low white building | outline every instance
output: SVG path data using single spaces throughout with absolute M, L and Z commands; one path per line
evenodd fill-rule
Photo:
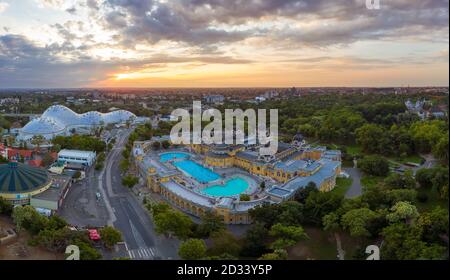
M 206 103 L 215 104 L 219 103 L 223 103 L 225 99 L 226 98 L 222 95 L 208 95 L 210 96 L 205 96 L 204 99 Z
M 62 149 L 58 154 L 58 161 L 64 161 L 68 163 L 70 163 L 81 164 L 87 166 L 91 166 L 94 162 L 96 157 L 96 153 L 91 151 L 70 150 Z

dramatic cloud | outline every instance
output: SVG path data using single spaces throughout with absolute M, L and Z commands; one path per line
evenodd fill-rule
M 9 4 L 4 2 L 0 2 L 0 14 L 6 10 L 9 6 Z
M 0 82 L 2 86 L 31 86 L 35 85 L 64 86 L 81 86 L 139 80 L 143 86 L 148 78 L 153 86 L 159 81 L 175 83 L 179 80 L 213 81 L 215 86 L 233 82 L 230 86 L 273 84 L 290 86 L 299 83 L 319 84 L 323 80 L 319 77 L 334 71 L 360 79 L 359 84 L 374 71 L 391 71 L 401 84 L 406 83 L 405 79 L 424 82 L 434 73 L 431 83 L 448 84 L 448 47 L 448 0 L 399 0 L 381 1 L 381 10 L 367 10 L 364 0 L 114 0 L 30 0 L 27 14 L 17 15 L 18 1 L 0 2 Z
M 4 87 L 13 87 L 19 83 L 22 87 L 43 86 L 53 86 L 62 85 L 78 87 L 107 79 L 113 77 L 117 71 L 139 71 L 151 68 L 164 68 L 168 65 L 190 63 L 194 62 L 204 64 L 245 64 L 252 63 L 252 61 L 243 59 L 235 59 L 231 57 L 223 56 L 216 56 L 212 57 L 206 56 L 180 57 L 165 55 L 160 55 L 143 59 L 133 59 L 125 60 L 119 59 L 108 61 L 97 60 L 91 57 L 82 57 L 82 51 L 75 61 L 67 61 L 59 56 L 69 51 L 73 53 L 81 50 L 71 46 L 54 44 L 43 47 L 36 46 L 34 43 L 22 36 L 16 35 L 7 35 L 5 36 L 0 36 L 0 74 L 0 84 Z
M 346 43 L 366 39 L 378 39 L 401 36 L 426 34 L 431 31 L 448 30 L 448 1 L 431 0 L 425 1 L 415 0 L 385 1 L 383 9 L 375 11 L 366 9 L 365 1 L 357 0 L 340 0 L 336 1 L 322 0 L 265 0 L 177 0 L 160 2 L 151 0 L 142 1 L 128 0 L 108 0 L 103 3 L 106 9 L 104 20 L 105 27 L 118 31 L 124 41 L 138 43 L 143 41 L 153 43 L 163 40 L 180 41 L 196 45 L 237 41 L 253 37 L 272 38 L 277 41 L 282 40 L 294 41 L 306 44 L 318 44 L 325 45 Z M 323 23 L 321 24 L 307 24 L 309 20 Z
M 63 0 L 35 0 L 38 2 L 39 6 L 44 7 L 59 8 L 66 2 Z

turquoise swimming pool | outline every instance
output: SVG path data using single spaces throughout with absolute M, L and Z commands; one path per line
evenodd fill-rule
M 249 185 L 248 185 L 247 181 L 241 178 L 234 178 L 232 179 L 227 181 L 225 185 L 216 185 L 208 187 L 202 190 L 202 192 L 208 195 L 213 196 L 230 196 L 237 195 L 242 193 L 247 189 Z
M 168 152 L 170 153 L 165 153 L 160 155 L 160 160 L 161 162 L 165 162 L 174 159 L 184 159 L 189 158 L 189 154 L 180 152 Z
M 185 160 L 181 161 L 178 161 L 173 163 L 173 165 L 195 178 L 198 182 L 202 183 L 206 183 L 222 178 L 218 174 L 203 166 L 191 160 Z

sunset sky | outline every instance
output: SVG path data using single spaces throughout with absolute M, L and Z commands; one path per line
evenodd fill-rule
M 29 87 L 248 87 L 333 86 L 449 86 L 449 0 L 381 0 L 381 10 L 368 10 L 364 0 L 119 0 L 0 0 L 0 88 Z

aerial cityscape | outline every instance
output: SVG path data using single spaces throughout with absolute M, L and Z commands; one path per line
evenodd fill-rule
M 32 260 L 259 261 L 290 260 L 449 260 L 449 113 L 448 0 L 339 1 L 205 0 L 26 0 L 20 1 L 0 0 L 0 260 Z

